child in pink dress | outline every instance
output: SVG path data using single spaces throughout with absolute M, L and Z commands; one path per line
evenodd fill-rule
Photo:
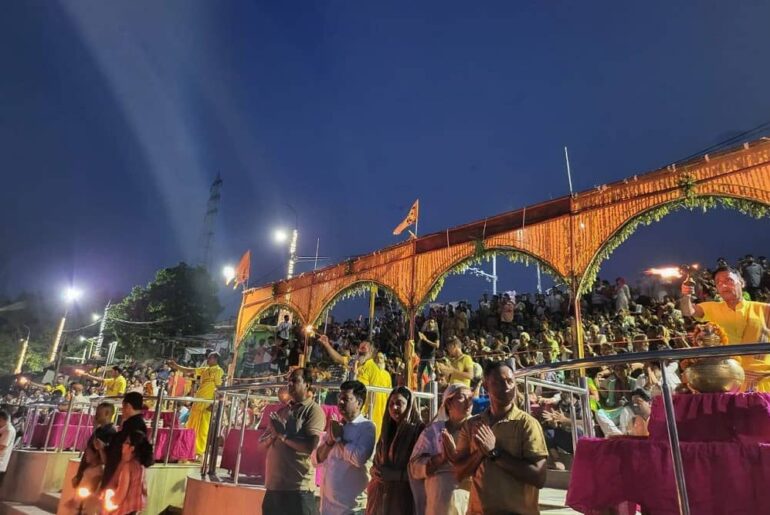
M 109 487 L 105 492 L 104 506 L 105 512 L 111 515 L 128 515 L 135 514 L 143 509 L 146 504 L 147 491 L 145 479 L 145 468 L 154 464 L 153 449 L 144 433 L 137 431 L 130 434 L 122 446 L 122 458 Z

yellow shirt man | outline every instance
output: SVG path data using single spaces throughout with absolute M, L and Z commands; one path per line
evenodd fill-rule
M 392 380 L 390 374 L 378 366 L 373 358 L 369 358 L 362 364 L 358 366 L 356 374 L 356 379 L 366 385 L 392 389 Z M 376 432 L 376 438 L 379 438 L 384 414 L 387 408 L 387 401 L 388 393 L 367 393 L 367 402 L 362 412 L 375 424 Z M 371 412 L 369 410 L 370 403 L 372 407 Z
M 119 375 L 114 378 L 107 378 L 104 380 L 105 390 L 105 396 L 111 397 L 115 396 L 115 397 L 124 395 L 126 391 L 127 386 L 127 382 L 125 376 Z
M 770 319 L 770 304 L 743 300 L 737 304 L 735 310 L 730 309 L 726 302 L 703 302 L 697 305 L 702 308 L 704 315 L 696 320 L 711 322 L 718 325 L 726 332 L 729 345 L 748 343 L 761 343 L 770 342 L 770 329 L 767 324 Z M 738 356 L 734 357 L 742 366 L 746 374 L 746 383 L 744 387 L 754 387 L 757 391 L 770 392 L 770 377 L 762 379 L 765 374 L 770 374 L 770 355 L 755 355 L 753 356 Z
M 474 364 L 473 359 L 468 355 L 462 354 L 456 358 L 450 358 L 450 362 L 451 368 L 458 372 L 464 372 L 473 375 L 474 369 Z M 470 387 L 471 379 L 461 377 L 451 372 L 447 378 L 447 384 L 460 383 Z

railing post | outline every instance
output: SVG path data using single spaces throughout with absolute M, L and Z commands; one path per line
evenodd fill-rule
M 666 360 L 660 360 L 660 368 L 662 372 L 663 393 L 664 403 L 667 425 L 667 429 L 674 468 L 679 509 L 681 515 L 690 515 L 689 501 L 687 492 L 677 426 L 672 397 L 666 373 Z
M 531 414 L 531 410 L 529 396 L 529 383 L 528 376 L 525 375 L 523 385 L 524 383 L 524 409 L 527 414 Z
M 580 395 L 584 425 L 584 435 L 590 437 L 594 437 L 594 431 L 592 413 L 590 406 L 590 391 L 588 387 L 588 378 L 581 376 L 579 380 L 580 387 L 584 389 L 584 393 Z
M 246 393 L 244 404 L 242 420 L 239 439 L 239 445 L 237 449 L 236 460 L 234 472 L 234 484 L 238 485 L 239 481 L 239 477 L 242 454 L 245 432 L 247 417 L 247 412 L 251 390 L 249 389 Z
M 430 383 L 430 392 L 432 395 L 430 402 L 430 420 L 434 419 L 438 411 L 439 406 L 438 399 L 438 384 L 434 376 Z
M 210 425 L 209 432 L 210 430 L 211 443 L 209 459 L 209 465 L 208 472 L 209 476 L 215 476 L 218 456 L 218 436 L 220 431 L 221 421 L 224 413 L 225 395 L 223 398 L 218 401 L 216 412 L 214 418 L 214 423 Z
M 24 429 L 24 433 L 22 439 L 22 448 L 27 448 L 31 447 L 31 443 L 35 428 L 37 424 L 39 412 L 38 406 L 34 406 L 31 411 L 31 412 L 27 414 L 27 422 Z
M 577 420 L 576 415 L 574 401 L 575 403 L 575 396 L 571 393 L 566 393 L 569 397 L 570 401 L 569 405 L 570 411 L 571 428 L 572 438 L 572 453 L 574 457 L 577 444 L 578 436 Z
M 156 397 L 155 410 L 152 425 L 152 441 L 153 448 L 155 448 L 157 441 L 158 432 L 159 428 L 158 428 L 161 417 L 162 403 L 164 392 L 163 388 L 159 388 L 157 398 Z M 169 435 L 168 443 L 169 447 L 171 443 L 170 439 L 171 435 Z
M 44 440 L 43 449 L 48 450 L 50 442 L 50 438 L 55 417 L 58 411 L 57 407 L 49 407 L 49 414 L 48 427 L 45 442 Z M 55 451 L 55 445 L 54 448 Z
M 74 445 L 73 449 L 78 451 L 78 440 L 81 428 L 83 421 L 84 415 L 83 410 L 79 412 L 78 424 L 74 438 Z M 87 406 L 85 416 L 86 418 L 90 417 L 91 404 L 89 403 Z
M 66 435 L 68 428 L 74 402 L 72 397 L 70 397 L 69 403 L 62 430 L 62 433 L 59 439 L 59 442 L 56 448 L 57 453 L 61 453 L 66 437 Z
M 168 444 L 165 457 L 164 464 L 168 466 L 173 439 L 176 419 L 177 409 L 177 402 L 175 399 L 172 403 L 172 413 L 171 426 L 169 430 L 169 437 Z

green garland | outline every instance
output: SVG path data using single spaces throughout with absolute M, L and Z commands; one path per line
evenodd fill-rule
M 770 216 L 770 206 L 753 201 L 729 197 L 703 196 L 696 196 L 691 189 L 684 192 L 685 198 L 681 199 L 656 207 L 633 218 L 619 229 L 602 247 L 594 258 L 584 274 L 579 291 L 581 295 L 591 290 L 597 278 L 600 266 L 641 224 L 647 226 L 662 219 L 669 214 L 683 209 L 694 210 L 699 208 L 704 212 L 718 207 L 735 210 L 757 219 L 765 218 Z M 687 189 L 683 186 L 683 190 Z
M 462 261 L 445 272 L 440 276 L 436 280 L 426 296 L 418 305 L 418 310 L 422 309 L 425 305 L 435 300 L 442 289 L 445 281 L 448 276 L 462 274 L 469 268 L 482 263 L 482 261 L 490 261 L 493 256 L 501 256 L 505 257 L 512 263 L 521 263 L 528 267 L 534 263 L 540 263 L 541 271 L 553 277 L 557 282 L 566 280 L 549 265 L 524 252 L 511 249 L 498 249 L 486 250 L 483 241 L 477 240 L 476 242 L 474 255 L 471 257 Z M 485 250 L 480 251 L 480 248 Z
M 486 248 L 485 243 L 483 239 L 477 239 L 474 243 L 474 256 L 475 258 L 479 258 L 483 257 L 486 251 Z
M 313 322 L 314 326 L 318 324 L 325 318 L 326 314 L 331 311 L 338 302 L 351 298 L 368 295 L 371 291 L 372 287 L 376 287 L 381 290 L 385 291 L 387 295 L 396 300 L 400 307 L 406 312 L 407 310 L 397 295 L 394 294 L 391 289 L 373 281 L 361 281 L 355 283 L 343 290 L 332 298 L 321 311 L 319 316 Z

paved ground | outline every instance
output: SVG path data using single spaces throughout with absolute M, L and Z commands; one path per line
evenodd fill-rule
M 540 508 L 542 515 L 575 515 L 580 513 L 565 506 L 566 491 L 557 489 L 545 488 L 540 490 L 539 500 L 541 508 Z

